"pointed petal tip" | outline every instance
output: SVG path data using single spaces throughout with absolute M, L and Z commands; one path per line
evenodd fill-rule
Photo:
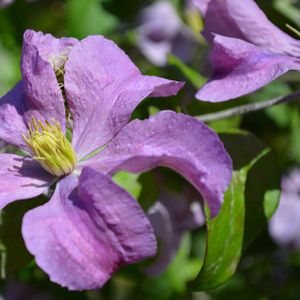
M 234 97 L 224 97 L 224 93 L 218 92 L 218 90 L 214 89 L 206 91 L 207 85 L 207 83 L 204 87 L 199 90 L 198 91 L 195 96 L 196 99 L 200 101 L 214 103 L 222 102 L 234 99 Z
M 182 81 L 170 80 L 158 77 L 157 79 L 158 83 L 157 82 L 157 87 L 155 87 L 153 91 L 150 95 L 152 97 L 165 97 L 174 96 L 178 94 L 185 84 L 186 83 Z M 161 81 L 161 83 L 158 82 Z
M 210 60 L 213 68 L 213 74 L 209 81 L 200 89 L 196 95 L 196 99 L 212 102 L 219 102 L 234 99 L 256 91 L 268 84 L 290 70 L 300 70 L 300 64 L 293 58 L 287 55 L 276 54 L 255 45 L 239 39 L 219 35 L 215 35 L 213 49 L 210 56 Z

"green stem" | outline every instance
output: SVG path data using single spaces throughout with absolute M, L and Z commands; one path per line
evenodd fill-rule
M 198 119 L 204 122 L 216 121 L 217 120 L 228 118 L 235 116 L 247 114 L 248 113 L 257 111 L 269 108 L 273 106 L 294 101 L 295 101 L 300 99 L 300 90 L 295 92 L 288 95 L 275 98 L 266 101 L 254 103 L 247 104 L 217 112 L 213 113 L 206 114 L 198 116 L 197 119 Z

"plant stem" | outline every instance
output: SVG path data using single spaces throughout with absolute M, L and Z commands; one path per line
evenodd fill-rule
M 262 102 L 252 103 L 244 105 L 213 113 L 206 114 L 198 116 L 197 119 L 202 121 L 205 122 L 213 121 L 223 119 L 235 116 L 247 114 L 248 113 L 257 111 L 272 107 L 273 106 L 298 100 L 300 99 L 300 90 L 297 91 L 288 95 L 275 98 Z

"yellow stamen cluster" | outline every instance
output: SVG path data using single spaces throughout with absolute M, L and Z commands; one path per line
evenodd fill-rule
M 34 156 L 33 158 L 38 161 L 43 168 L 53 175 L 59 177 L 69 174 L 73 171 L 77 162 L 76 154 L 72 146 L 63 133 L 60 124 L 55 120 L 51 125 L 47 120 L 43 124 L 39 119 L 38 121 L 32 116 L 32 121 L 28 131 L 27 137 L 23 134 L 23 138 L 27 145 L 31 150 Z

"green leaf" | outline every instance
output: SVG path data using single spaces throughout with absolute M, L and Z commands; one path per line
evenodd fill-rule
M 234 169 L 232 181 L 228 190 L 224 196 L 224 202 L 219 214 L 214 219 L 210 219 L 209 211 L 206 207 L 207 225 L 207 238 L 206 251 L 203 264 L 200 272 L 192 284 L 192 288 L 196 290 L 206 290 L 216 288 L 225 282 L 235 273 L 241 256 L 243 252 L 260 231 L 266 224 L 267 220 L 274 212 L 277 206 L 279 198 L 279 183 L 274 162 L 271 157 L 269 149 L 260 142 L 252 135 L 244 132 L 222 134 L 221 137 L 225 145 L 233 160 Z
M 243 251 L 247 249 L 250 244 L 264 228 L 267 222 L 276 210 L 279 202 L 280 194 L 280 175 L 276 165 L 275 158 L 271 152 L 269 152 L 261 158 L 248 172 L 245 195 L 245 211 L 245 217 Z
M 247 170 L 243 169 L 242 171 L 233 173 L 232 182 L 228 191 L 226 192 L 223 206 L 219 215 L 214 220 L 207 220 L 207 246 L 204 263 L 194 283 L 194 287 L 200 290 L 205 290 L 217 287 L 226 281 L 235 271 L 241 255 L 243 236 L 244 210 L 244 188 L 246 180 Z
M 23 267 L 30 262 L 33 258 L 26 249 L 22 238 L 21 231 L 21 226 L 23 217 L 26 212 L 31 209 L 35 207 L 44 203 L 47 199 L 43 196 L 39 196 L 38 198 L 21 201 L 18 201 L 8 205 L 5 209 L 1 211 L 0 236 L 0 275 L 3 280 L 8 274 L 9 274 Z
M 168 57 L 168 61 L 169 65 L 173 66 L 179 69 L 182 73 L 193 86 L 198 89 L 199 88 L 208 80 L 204 77 L 197 71 L 188 66 L 181 60 L 177 57 L 171 54 L 169 54 Z
M 290 134 L 289 139 L 289 146 L 288 151 L 289 159 L 296 161 L 299 165 L 300 161 L 300 138 L 299 140 L 300 132 L 300 118 L 298 109 L 295 106 L 295 109 L 294 107 L 290 116 L 291 120 L 290 132 L 288 133 Z

